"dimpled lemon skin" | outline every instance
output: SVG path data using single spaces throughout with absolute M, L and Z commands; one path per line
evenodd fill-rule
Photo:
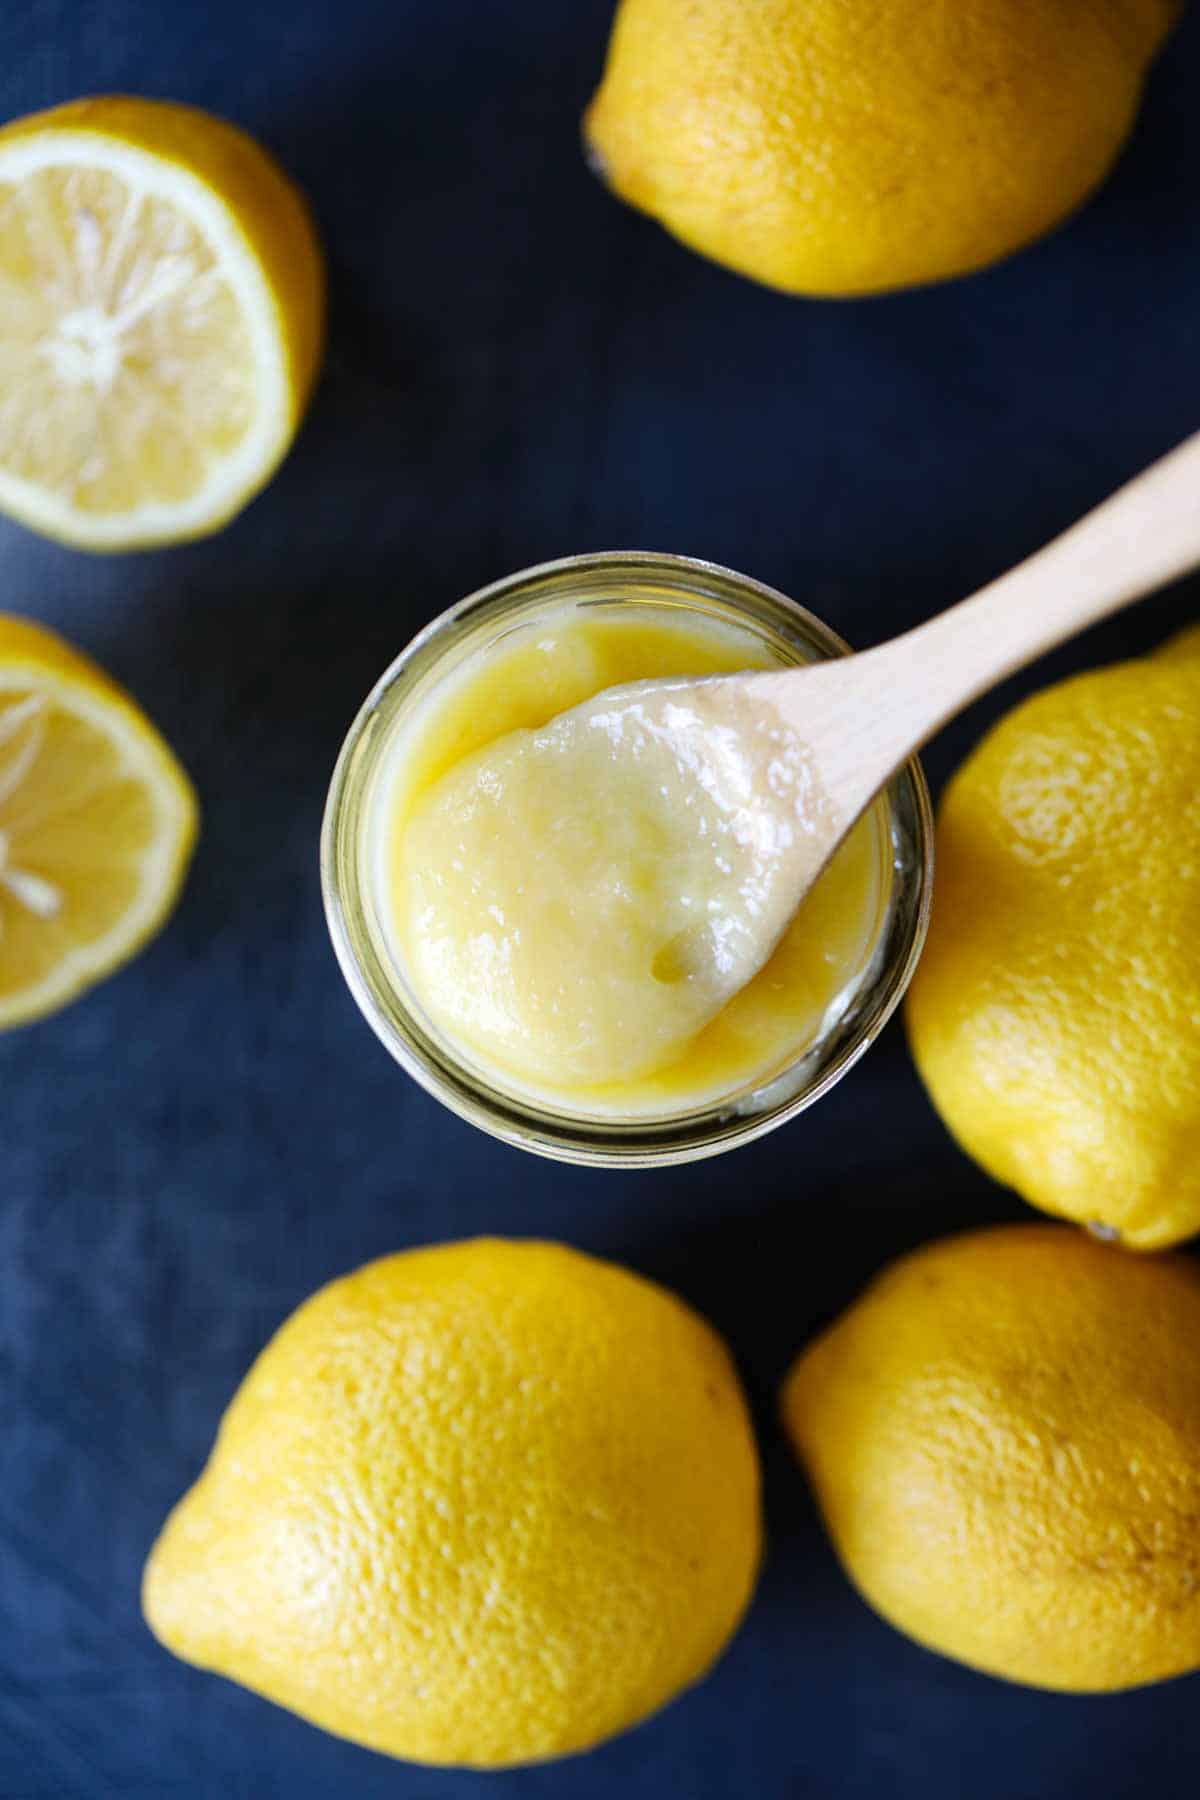
M 960 0 L 953 5 L 901 0 L 622 0 L 602 84 L 585 120 L 585 134 L 601 172 L 620 196 L 655 217 L 687 245 L 732 268 L 785 291 L 828 296 L 863 294 L 930 282 L 988 265 L 1050 229 L 1097 187 L 1115 158 L 1135 117 L 1145 70 L 1180 9 L 1174 0 Z
M 170 1517 L 146 1567 L 145 1615 L 161 1642 L 187 1660 L 227 1675 L 332 1732 L 397 1757 L 432 1764 L 499 1767 L 579 1752 L 639 1721 L 706 1673 L 738 1623 L 752 1591 L 760 1553 L 759 1474 L 751 1429 L 731 1359 L 711 1329 L 672 1295 L 623 1270 L 550 1243 L 479 1240 L 393 1255 L 321 1290 L 288 1321 L 259 1358 L 225 1416 L 207 1471 Z
M 1185 1257 L 1135 1258 L 1048 1223 L 986 1231 L 928 1246 L 891 1267 L 796 1363 L 782 1394 L 784 1422 L 807 1469 L 833 1542 L 851 1580 L 885 1619 L 925 1646 L 1007 1680 L 1059 1691 L 1106 1692 L 1146 1684 L 1200 1667 L 1200 1268 Z
M 931 931 L 909 995 L 906 1015 L 912 1054 L 934 1104 L 956 1139 L 987 1171 L 1042 1209 L 1088 1225 L 1138 1250 L 1179 1243 L 1200 1228 L 1200 633 L 1191 631 L 1156 655 L 1076 677 L 1039 693 L 1006 716 L 962 766 L 945 793 L 938 816 L 936 881 Z

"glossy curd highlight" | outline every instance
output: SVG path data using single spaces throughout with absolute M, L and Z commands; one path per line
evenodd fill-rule
M 832 1022 L 857 987 L 871 959 L 886 906 L 890 866 L 885 822 L 878 806 L 859 824 L 789 924 L 784 909 L 770 935 L 783 934 L 763 968 L 750 952 L 764 906 L 779 905 L 770 832 L 778 818 L 740 803 L 760 772 L 735 768 L 720 794 L 699 794 L 678 761 L 679 733 L 657 731 L 662 691 L 583 706 L 602 691 L 628 683 L 779 666 L 760 634 L 666 605 L 560 607 L 475 653 L 433 688 L 391 747 L 377 790 L 374 827 L 379 910 L 398 969 L 435 1028 L 493 1082 L 578 1111 L 647 1116 L 748 1094 L 792 1065 Z M 695 728 L 720 730 L 716 716 Z

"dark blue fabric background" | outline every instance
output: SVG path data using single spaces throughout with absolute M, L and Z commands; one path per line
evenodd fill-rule
M 579 156 L 577 120 L 602 63 L 610 0 L 6 0 L 0 32 L 0 117 L 107 88 L 180 97 L 230 115 L 272 145 L 311 193 L 333 264 L 332 343 L 324 382 L 297 450 L 265 497 L 218 539 L 164 554 L 90 561 L 0 524 L 1 606 L 39 616 L 80 641 L 141 697 L 195 774 L 207 818 L 195 871 L 171 928 L 134 966 L 59 1018 L 0 1040 L 3 1477 L 0 1481 L 0 1792 L 5 1798 L 452 1800 L 625 1797 L 863 1800 L 1175 1800 L 1200 1786 L 1197 1678 L 1107 1701 L 1057 1698 L 1005 1687 L 920 1651 L 872 1617 L 839 1573 L 773 1421 L 774 1389 L 796 1349 L 891 1255 L 953 1228 L 1030 1215 L 957 1153 L 921 1095 L 897 1025 L 820 1108 L 760 1145 L 697 1167 L 628 1176 L 566 1170 L 499 1147 L 446 1114 L 395 1070 L 355 1012 L 326 944 L 315 853 L 325 785 L 342 733 L 368 685 L 414 629 L 468 590 L 517 567 L 570 551 L 641 546 L 716 558 L 793 592 L 858 644 L 896 632 L 997 573 L 1200 423 L 1200 17 L 1186 22 L 1154 75 L 1134 142 L 1101 197 L 1055 238 L 983 278 L 854 305 L 789 302 L 703 263 L 603 193 Z M 336 1273 L 397 1247 L 485 1230 L 559 1236 L 663 1279 L 704 1310 L 733 1343 L 758 1408 L 768 1476 L 770 1556 L 750 1620 L 710 1682 L 640 1730 L 583 1760 L 496 1778 L 408 1769 L 343 1744 L 158 1650 L 139 1620 L 137 1580 L 152 1535 L 207 1453 L 219 1415 L 252 1357 L 297 1301 Z M 1000 707 L 1049 676 L 1147 647 L 1200 610 L 1197 583 L 1146 603 L 974 709 L 928 755 L 935 786 Z

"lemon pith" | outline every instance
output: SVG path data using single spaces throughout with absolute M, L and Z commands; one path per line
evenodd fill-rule
M 318 1292 L 283 1326 L 254 1365 L 225 1416 L 209 1466 L 170 1518 L 148 1562 L 143 1593 L 146 1616 L 161 1641 L 186 1659 L 229 1676 L 333 1732 L 392 1755 L 424 1763 L 500 1767 L 580 1751 L 645 1717 L 706 1672 L 736 1626 L 752 1590 L 760 1550 L 756 1451 L 736 1376 L 720 1339 L 676 1298 L 623 1270 L 553 1244 L 477 1240 L 389 1256 Z
M 323 326 L 323 273 L 316 239 L 304 202 L 274 162 L 243 132 L 202 112 L 175 104 L 115 96 L 78 101 L 0 129 L 0 364 L 6 401 L 0 409 L 0 508 L 48 535 L 90 549 L 124 549 L 200 535 L 225 523 L 267 482 L 292 441 L 315 376 Z
M 177 897 L 195 841 L 198 813 L 191 785 L 171 752 L 139 709 L 103 672 L 65 642 L 31 622 L 0 614 L 0 1030 L 51 1014 L 129 959 L 164 922 Z

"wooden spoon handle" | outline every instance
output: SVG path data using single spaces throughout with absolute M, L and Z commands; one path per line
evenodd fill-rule
M 870 655 L 889 662 L 893 682 L 905 678 L 925 698 L 922 741 L 983 692 L 1046 651 L 1200 563 L 1200 436 L 1199 432 L 1126 485 L 1047 546 L 971 597 Z
M 845 824 L 902 763 L 972 700 L 1050 648 L 1200 563 L 1200 432 L 1145 471 L 1050 544 L 967 600 L 880 647 L 798 674 L 751 678 L 801 736 L 808 730 L 821 746 L 821 766 L 834 815 Z

